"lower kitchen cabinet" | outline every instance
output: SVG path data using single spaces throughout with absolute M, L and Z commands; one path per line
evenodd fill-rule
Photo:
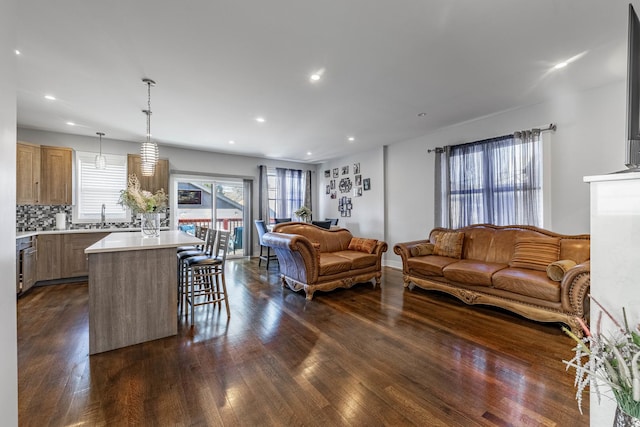
M 105 237 L 108 233 L 97 232 L 95 233 L 42 234 L 38 236 L 37 277 L 37 281 L 62 279 L 86 276 L 88 275 L 88 263 L 84 250 L 89 246 Z
M 61 278 L 62 242 L 63 235 L 59 234 L 42 234 L 37 236 L 38 253 L 36 267 L 37 274 L 36 272 L 37 281 L 48 280 L 52 280 Z
M 92 245 L 108 235 L 110 233 L 89 233 L 85 234 L 63 234 L 63 246 L 62 273 L 62 278 L 88 276 L 88 264 L 87 257 L 84 251 L 87 247 Z

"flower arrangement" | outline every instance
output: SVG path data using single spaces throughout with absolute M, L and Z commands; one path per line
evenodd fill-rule
M 311 218 L 312 212 L 309 208 L 305 206 L 301 206 L 299 209 L 294 212 L 295 215 L 300 218 L 304 221 L 306 222 L 307 221 Z
M 166 210 L 168 198 L 163 189 L 158 190 L 155 194 L 140 188 L 140 183 L 136 175 L 133 174 L 128 177 L 127 189 L 121 191 L 118 203 L 119 204 L 130 209 L 135 213 L 145 213 L 160 212 Z
M 584 332 L 585 337 L 579 338 L 566 328 L 562 328 L 578 345 L 574 348 L 575 356 L 569 361 L 563 361 L 567 366 L 567 370 L 572 366 L 576 371 L 575 384 L 577 388 L 576 397 L 581 414 L 582 410 L 581 404 L 583 391 L 588 385 L 594 390 L 600 401 L 601 395 L 597 382 L 608 384 L 618 404 L 618 408 L 631 417 L 640 418 L 640 370 L 638 366 L 640 354 L 640 324 L 633 330 L 629 329 L 625 309 L 622 309 L 624 322 L 624 326 L 590 295 L 591 300 L 601 309 L 597 322 L 596 331 L 592 332 L 581 319 L 577 319 Z M 617 329 L 611 337 L 604 336 L 601 332 L 601 323 L 603 313 L 611 320 Z

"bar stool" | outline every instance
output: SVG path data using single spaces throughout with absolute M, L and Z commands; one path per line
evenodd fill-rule
M 219 305 L 224 302 L 228 319 L 230 315 L 224 270 L 226 262 L 226 256 L 230 239 L 230 231 L 218 231 L 218 238 L 216 246 L 211 255 L 204 255 L 185 258 L 183 262 L 185 269 L 186 284 L 185 285 L 186 302 L 190 305 L 191 323 L 193 327 L 194 321 L 194 312 L 195 306 L 207 304 Z
M 194 257 L 209 256 L 214 253 L 214 249 L 218 231 L 215 229 L 203 227 L 204 231 L 204 237 L 201 237 L 205 242 L 194 249 L 185 250 L 177 252 L 177 267 L 178 275 L 177 279 L 178 285 L 178 306 L 184 302 L 186 308 L 186 283 L 187 285 L 189 271 L 186 267 L 185 260 Z

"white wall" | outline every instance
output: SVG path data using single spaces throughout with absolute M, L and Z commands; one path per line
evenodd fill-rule
M 589 233 L 589 186 L 583 182 L 583 176 L 604 174 L 624 169 L 626 94 L 626 84 L 622 81 L 617 83 L 576 94 L 560 96 L 551 102 L 510 111 L 442 129 L 422 137 L 388 146 L 386 180 L 387 190 L 387 241 L 391 247 L 396 243 L 424 238 L 434 226 L 434 154 L 427 154 L 428 148 L 469 142 L 511 133 L 519 129 L 527 129 L 552 123 L 557 123 L 557 130 L 545 136 L 550 138 L 551 184 L 550 230 L 566 234 Z M 401 259 L 390 250 L 386 255 L 387 265 L 401 268 Z
M 253 218 L 257 220 L 258 210 L 258 166 L 262 164 L 269 166 L 306 170 L 315 170 L 315 165 L 245 156 L 226 154 L 184 149 L 161 145 L 159 149 L 160 157 L 169 160 L 170 170 L 191 173 L 204 173 L 218 176 L 222 176 L 253 179 Z M 18 140 L 43 145 L 61 146 L 70 147 L 78 151 L 98 152 L 98 137 L 92 137 L 19 128 L 17 132 Z M 126 141 L 109 139 L 107 135 L 103 140 L 103 153 L 118 154 L 139 153 L 139 143 Z M 254 249 L 257 245 L 257 238 L 255 227 L 251 227 L 254 234 Z
M 0 63 L 4 65 L 0 69 L 0 129 L 0 195 L 3 201 L 0 206 L 0 267 L 3 277 L 3 285 L 0 290 L 0 341 L 3 347 L 2 363 L 0 365 L 0 410 L 3 425 L 18 425 L 17 348 L 16 298 L 15 289 L 15 240 L 16 220 L 15 216 L 16 186 L 16 61 L 14 51 L 16 47 L 15 30 L 15 15 L 16 4 L 15 0 L 0 1 Z
M 385 216 L 384 209 L 384 151 L 382 147 L 334 160 L 319 165 L 317 169 L 318 193 L 319 200 L 313 213 L 314 219 L 319 220 L 326 218 L 339 218 L 339 226 L 346 228 L 355 236 L 373 238 L 381 240 L 385 240 L 384 225 Z M 360 197 L 355 196 L 353 190 L 349 193 L 342 193 L 336 188 L 337 198 L 332 200 L 326 193 L 326 187 L 332 179 L 336 179 L 336 187 L 342 177 L 348 176 L 352 181 L 354 191 L 356 188 L 353 170 L 354 163 L 359 163 L 362 178 L 369 178 L 371 183 L 370 191 L 363 191 Z M 338 199 L 343 196 L 351 197 L 352 203 L 351 217 L 341 217 L 338 208 Z M 338 178 L 325 178 L 324 170 L 332 170 L 337 167 L 340 174 Z M 343 166 L 349 166 L 349 175 L 341 174 Z

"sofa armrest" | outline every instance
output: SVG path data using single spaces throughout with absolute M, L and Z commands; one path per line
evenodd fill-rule
M 302 283 L 313 284 L 317 282 L 319 271 L 319 249 L 306 237 L 301 235 L 273 232 L 268 232 L 263 237 L 263 242 L 274 250 L 277 256 L 281 273 L 293 279 Z
M 423 240 L 419 240 L 401 243 L 397 243 L 394 247 L 394 253 L 400 256 L 402 260 L 403 268 L 403 273 L 408 273 L 406 265 L 407 260 L 412 257 L 411 253 L 411 249 L 421 244 L 429 243 L 430 242 L 427 238 Z
M 590 259 L 573 267 L 566 272 L 561 283 L 561 299 L 562 309 L 567 312 L 571 312 L 582 318 L 588 318 L 589 314 L 588 309 L 588 296 L 590 285 Z

